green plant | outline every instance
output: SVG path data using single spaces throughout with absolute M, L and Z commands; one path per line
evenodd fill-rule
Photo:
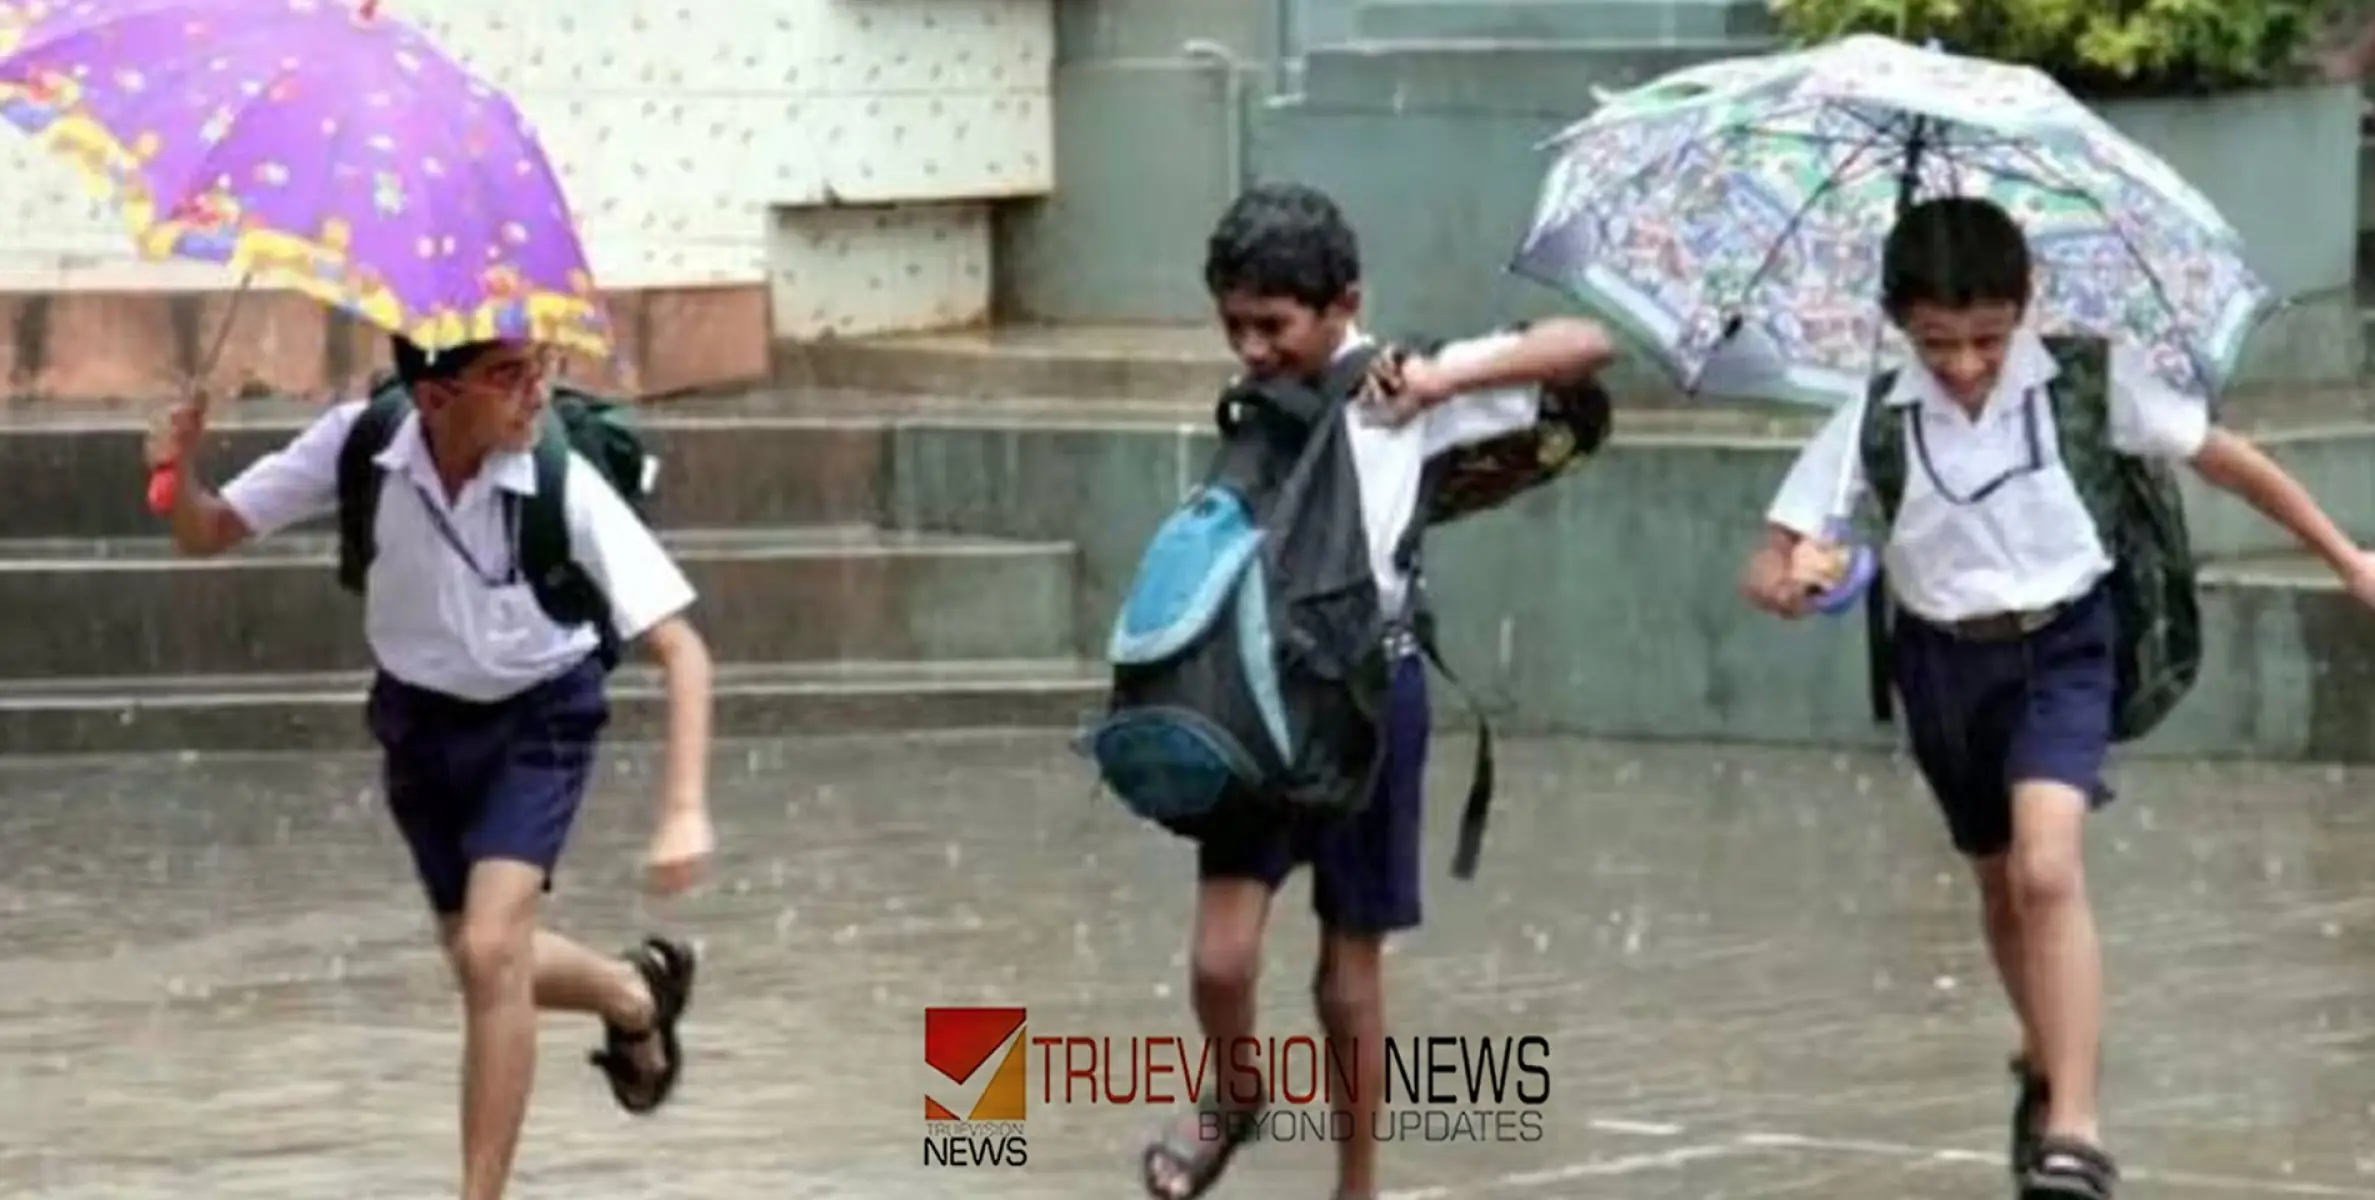
M 2265 86 L 2295 79 L 2318 41 L 2344 16 L 2365 19 L 2366 0 L 1769 0 L 1782 34 L 1799 43 L 1821 42 L 1852 33 L 1882 33 L 1918 43 L 1933 38 L 1950 51 L 2037 66 L 2076 92 L 2092 95 L 2181 94 Z

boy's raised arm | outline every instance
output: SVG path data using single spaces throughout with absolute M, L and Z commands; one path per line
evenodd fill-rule
M 1512 331 L 1451 343 L 1432 356 L 1403 358 L 1387 369 L 1394 373 L 1371 408 L 1372 418 L 1394 426 L 1424 418 L 1429 455 L 1528 426 L 1538 418 L 1540 388 L 1586 380 L 1613 358 L 1614 347 L 1605 330 L 1593 322 L 1572 318 L 1552 318 Z
M 2300 482 L 2246 437 L 2212 423 L 2206 405 L 2165 386 L 2132 347 L 2115 345 L 2111 359 L 2112 437 L 2116 449 L 2139 456 L 2187 462 L 2204 481 L 2235 496 L 2290 534 L 2305 550 L 2317 555 L 2360 600 L 2375 605 L 2375 562 L 2334 522 Z
M 363 405 L 353 401 L 330 408 L 283 447 L 249 465 L 218 491 L 207 487 L 198 468 L 198 454 L 206 429 L 204 401 L 194 398 L 172 406 L 150 432 L 143 455 L 151 470 L 170 465 L 181 472 L 173 506 L 166 519 L 177 551 L 189 557 L 209 557 L 227 552 L 249 541 L 335 510 L 338 455 Z
M 1413 409 L 1408 416 L 1464 396 L 1585 379 L 1606 365 L 1614 357 L 1614 346 L 1605 330 L 1593 321 L 1561 317 L 1536 321 L 1517 331 L 1455 344 L 1433 357 L 1408 359 L 1401 365 L 1400 387 L 1394 398 Z
M 2375 563 L 2332 519 L 2299 481 L 2245 437 L 2213 425 L 2191 459 L 2191 466 L 2205 481 L 2238 497 L 2292 535 L 2305 549 L 2319 556 L 2358 599 L 2375 605 Z

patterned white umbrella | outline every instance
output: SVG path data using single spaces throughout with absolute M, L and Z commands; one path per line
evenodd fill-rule
M 2273 295 L 2245 262 L 2239 235 L 2200 193 L 2039 71 L 1862 34 L 1814 49 L 1702 64 L 1610 98 L 1593 116 L 1560 134 L 1533 224 L 1511 268 L 1572 294 L 1644 342 L 1687 389 L 1729 378 L 1729 388 L 1827 406 L 1859 399 L 1878 355 L 1903 353 L 1878 307 L 1880 246 L 1898 211 L 1916 200 L 1939 195 L 1985 196 L 2006 207 L 2026 229 L 2040 273 L 2037 315 L 2046 332 L 2086 332 L 2134 343 L 2172 387 L 2214 397 Z

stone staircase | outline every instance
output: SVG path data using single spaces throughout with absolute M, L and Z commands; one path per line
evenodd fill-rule
M 1429 570 L 1449 660 L 1509 734 L 1889 746 L 1901 733 L 1872 723 L 1865 702 L 1862 622 L 1824 621 L 1784 627 L 1750 612 L 1735 598 L 1737 559 L 1788 460 L 1820 418 L 1804 409 L 1688 403 L 1626 387 L 1611 449 L 1576 477 L 1495 515 L 1447 528 L 1429 542 Z M 899 426 L 897 527 L 1075 546 L 1078 621 L 1092 651 L 1149 531 L 1203 462 L 1209 389 L 1227 370 L 1207 331 L 1076 327 L 877 339 L 821 347 L 821 372 L 854 383 L 930 362 L 928 383 L 971 378 L 975 395 L 934 399 Z M 2375 757 L 2375 620 L 2339 589 L 2321 564 L 2303 561 L 2282 532 L 2228 496 L 2191 483 L 2187 509 L 2196 551 L 2205 558 L 2202 601 L 2207 658 L 2201 683 L 2171 723 L 2132 751 L 2154 756 L 2365 762 Z M 2362 541 L 2375 541 L 2375 387 L 2247 387 L 2227 397 L 2222 418 L 2258 438 Z M 1110 377 L 1137 371 L 1142 398 L 1124 403 L 1112 391 L 1063 389 L 1066 378 Z M 1444 732 L 1464 732 L 1469 717 L 1447 694 L 1435 713 Z
M 695 614 L 718 659 L 717 731 L 720 736 L 1000 726 L 1068 727 L 1101 698 L 1101 673 L 1081 661 L 1071 544 L 908 532 L 892 527 L 894 403 L 805 411 L 795 397 L 659 405 L 644 417 L 664 462 L 655 521 L 702 596 Z M 328 530 L 308 528 L 211 563 L 177 559 L 139 504 L 138 427 L 131 421 L 23 418 L 0 429 L 0 476 L 10 480 L 11 502 L 0 513 L 0 732 L 0 754 L 359 748 L 367 744 L 358 713 L 368 666 L 356 600 L 336 588 Z M 266 402 L 226 412 L 209 458 L 218 476 L 281 441 L 307 417 L 299 406 Z M 615 684 L 615 736 L 655 737 L 665 708 L 655 671 L 631 661 Z
M 717 715 L 721 737 L 976 728 L 1068 731 L 1103 700 L 1097 651 L 1147 535 L 1204 466 L 1211 396 L 1229 367 L 1205 329 L 1068 327 L 852 340 L 785 352 L 779 387 L 741 397 L 655 405 L 644 417 L 665 460 L 656 521 L 704 595 L 697 614 L 721 661 Z M 1635 402 L 1629 390 L 1612 447 L 1576 479 L 1430 540 L 1429 561 L 1450 660 L 1507 733 L 1875 745 L 1894 740 L 1863 711 L 1861 624 L 1823 621 L 1785 629 L 1748 613 L 1732 594 L 1740 542 L 1814 418 L 1803 410 Z M 335 588 L 324 531 L 305 530 L 216 563 L 173 559 L 139 504 L 136 427 L 129 419 L 32 413 L 0 425 L 0 470 L 13 502 L 0 508 L 0 753 L 360 749 L 364 656 L 355 601 Z M 2242 505 L 2197 487 L 2188 506 L 2197 550 L 2211 560 L 2203 600 L 2209 656 L 2203 683 L 2166 730 L 2137 748 L 2150 755 L 2375 760 L 2375 622 Z M 2375 389 L 2245 392 L 2232 398 L 2226 419 L 2253 432 L 2362 539 L 2375 533 Z M 240 463 L 282 441 L 307 410 L 267 401 L 229 412 L 210 461 Z M 656 678 L 631 665 L 615 686 L 618 738 L 655 737 L 662 709 Z M 1463 730 L 1468 716 L 1448 699 L 1436 713 L 1446 731 Z

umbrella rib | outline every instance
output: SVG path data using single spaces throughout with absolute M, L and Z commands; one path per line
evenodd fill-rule
M 2206 401 L 2214 395 L 2216 386 L 2197 348 L 2197 336 L 2182 311 L 2172 300 L 2158 272 L 2138 249 L 2109 208 L 2094 195 L 2073 189 L 2066 189 L 2096 211 L 2119 244 L 2143 275 L 2170 321 L 2179 331 L 2179 343 L 2204 390 Z M 2027 145 L 2017 145 L 2013 148 L 2041 171 L 2051 171 L 2051 167 Z
M 1847 135 L 1818 133 L 1803 131 L 1776 129 L 1760 126 L 1737 127 L 1739 132 L 1756 136 L 1814 144 L 1862 147 L 1871 144 L 1873 139 L 1869 137 L 1860 138 Z
M 2092 202 L 2092 197 L 2084 190 L 2027 173 L 1978 163 L 1967 155 L 1972 151 L 2010 149 L 2019 151 L 2034 164 L 2042 164 L 2035 154 L 2032 144 L 2022 139 L 1998 138 L 1982 143 L 1956 142 L 1942 135 L 1928 149 L 1967 172 L 2017 182 L 2047 193 Z M 1948 123 L 1942 129 L 1969 128 Z
M 1601 189 L 1595 189 L 1605 194 L 1617 194 L 1645 178 L 1666 168 L 1676 158 L 1699 142 L 1693 139 L 1683 139 L 1670 150 L 1656 157 Z M 1747 130 L 1739 126 L 1723 126 L 1712 132 L 1718 135 L 1733 138 L 1740 138 Z M 1601 237 L 1605 239 L 1610 234 L 1605 225 L 1605 217 L 1594 211 L 1591 215 Z
M 1836 189 L 1848 172 L 1857 165 L 1864 155 L 1892 133 L 1888 130 L 1876 127 L 1874 134 L 1856 147 L 1847 160 L 1832 170 L 1791 216 L 1780 232 L 1771 242 L 1766 253 L 1741 289 L 1738 299 L 1734 303 L 1735 309 L 1744 306 L 1754 294 L 1780 253 L 1808 214 Z
M 1899 131 L 1897 127 L 1904 123 L 1905 118 L 1902 112 L 1891 110 L 1884 118 L 1876 119 L 1855 102 L 1829 99 L 1817 99 L 1816 106 L 1843 114 L 1872 130 L 1876 137 L 1895 136 Z

